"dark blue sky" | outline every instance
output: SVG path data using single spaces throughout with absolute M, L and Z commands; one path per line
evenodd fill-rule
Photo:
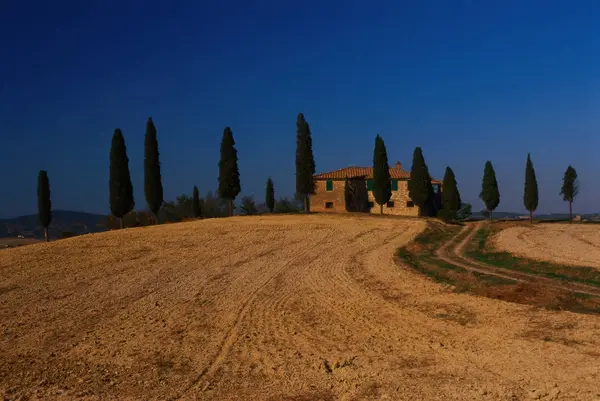
M 262 201 L 266 177 L 273 176 L 278 195 L 292 195 L 294 184 L 295 118 L 302 111 L 311 125 L 318 173 L 354 164 L 370 165 L 375 134 L 383 135 L 391 162 L 399 160 L 409 168 L 414 146 L 422 146 L 432 174 L 440 179 L 447 164 L 454 168 L 463 197 L 480 211 L 479 189 L 485 160 L 490 159 L 496 168 L 501 194 L 500 210 L 521 210 L 526 153 L 531 151 L 540 187 L 540 212 L 568 210 L 559 197 L 562 174 L 570 162 L 579 171 L 582 192 L 574 207 L 577 212 L 600 211 L 600 161 L 596 157 L 600 148 L 600 3 L 593 1 L 477 1 L 473 0 L 373 1 L 179 1 L 4 1 L 0 15 L 0 168 L 3 173 L 0 218 L 35 212 L 37 170 L 49 170 L 54 208 L 106 213 L 108 209 L 108 165 L 111 136 L 116 126 L 123 130 L 128 148 L 137 207 L 143 207 L 143 141 L 146 118 L 152 116 L 158 130 L 166 199 L 172 199 L 198 185 L 202 193 L 216 189 L 220 140 L 224 126 L 231 126 L 237 143 L 243 195 L 252 194 Z

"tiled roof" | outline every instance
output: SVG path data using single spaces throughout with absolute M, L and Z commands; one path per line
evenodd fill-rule
M 327 172 L 314 175 L 314 180 L 327 180 L 325 179 L 342 180 L 347 178 L 360 177 L 364 177 L 367 179 L 373 178 L 373 167 L 360 167 L 352 166 L 339 169 L 331 172 Z M 402 167 L 398 162 L 396 165 L 389 168 L 390 175 L 392 179 L 406 180 L 410 179 L 410 173 L 402 169 Z M 441 183 L 436 180 L 432 180 L 433 183 Z

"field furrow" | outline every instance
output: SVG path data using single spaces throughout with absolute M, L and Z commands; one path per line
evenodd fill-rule
M 422 220 L 370 216 L 286 216 L 235 217 L 117 231 L 6 250 L 0 254 L 0 392 L 8 399 L 167 400 L 409 400 L 538 399 L 555 394 L 566 399 L 591 400 L 597 398 L 600 369 L 600 323 L 596 316 L 557 312 L 451 291 L 396 261 L 396 250 L 412 241 L 428 224 Z

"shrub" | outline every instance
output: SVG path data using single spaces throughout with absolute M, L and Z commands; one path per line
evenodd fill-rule
M 241 200 L 241 214 L 244 215 L 254 215 L 258 214 L 258 210 L 256 206 L 254 198 L 251 196 L 244 196 Z

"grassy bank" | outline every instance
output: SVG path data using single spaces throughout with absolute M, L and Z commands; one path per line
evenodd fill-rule
M 466 230 L 461 233 L 461 227 L 434 222 L 430 222 L 426 230 L 411 243 L 397 250 L 397 259 L 404 265 L 428 277 L 435 282 L 450 286 L 453 292 L 465 292 L 496 299 L 537 306 L 554 310 L 566 310 L 582 313 L 600 313 L 600 297 L 547 286 L 534 282 L 525 282 L 469 270 L 469 264 L 458 263 L 450 263 L 437 257 L 437 252 L 445 244 L 451 242 L 450 249 L 462 240 L 470 232 Z M 600 285 L 600 279 L 597 272 L 582 268 L 575 273 L 565 273 L 566 268 L 517 258 L 507 253 L 491 251 L 488 241 L 494 230 L 487 227 L 478 231 L 475 237 L 468 245 L 467 256 L 492 268 L 510 274 L 510 270 L 539 274 L 562 281 L 576 281 L 588 284 L 596 282 Z
M 461 232 L 461 226 L 455 226 L 438 223 L 430 223 L 425 231 L 415 238 L 414 242 L 397 250 L 397 258 L 413 269 L 427 276 L 436 282 L 453 286 L 455 292 L 472 292 L 478 283 L 487 283 L 491 285 L 502 285 L 515 283 L 514 281 L 500 277 L 471 271 L 458 264 L 450 263 L 439 258 L 436 253 L 441 246 L 450 241 L 456 243 L 460 241 L 466 236 L 468 232 Z
M 565 266 L 563 265 L 517 257 L 507 252 L 502 252 L 494 250 L 490 243 L 490 238 L 499 230 L 491 226 L 487 226 L 479 230 L 476 234 L 473 241 L 469 244 L 466 254 L 469 258 L 495 267 L 501 269 L 512 270 L 540 276 L 561 281 L 570 282 L 576 282 L 600 288 L 600 271 L 592 267 L 578 266 Z

